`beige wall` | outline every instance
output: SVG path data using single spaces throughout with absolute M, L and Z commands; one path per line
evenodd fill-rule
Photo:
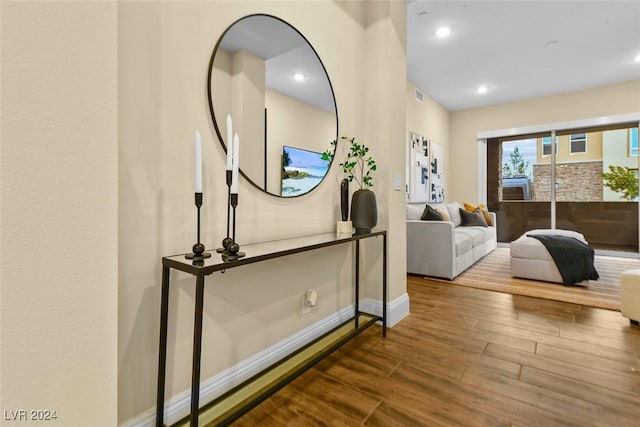
M 336 139 L 336 115 L 332 112 L 328 112 L 275 91 L 267 89 L 265 98 L 267 111 L 267 136 L 268 140 L 267 165 L 268 190 L 275 194 L 280 194 L 281 186 L 281 159 L 283 147 L 285 145 L 317 152 L 323 152 L 330 148 L 330 142 Z
M 424 102 L 420 102 L 416 99 L 415 94 L 416 86 L 407 81 L 406 98 L 407 133 L 405 137 L 405 150 L 408 150 L 409 140 L 409 132 L 415 132 L 443 146 L 445 162 L 444 168 L 445 174 L 445 197 L 447 201 L 452 200 L 449 196 L 450 192 L 449 188 L 450 158 L 450 145 L 449 141 L 450 133 L 450 113 L 436 101 L 425 93 L 424 96 Z M 408 157 L 406 162 L 409 163 Z
M 0 343 L 0 411 L 3 415 L 2 425 L 42 425 L 42 421 L 5 421 L 4 411 L 27 409 L 56 410 L 57 421 L 43 423 L 57 426 L 117 425 L 117 170 L 117 7 L 115 2 L 4 2 L 0 5 L 2 113 L 0 171 L 0 252 L 0 324 L 2 328 Z
M 238 134 L 240 141 L 240 155 L 243 171 L 248 172 L 257 185 L 264 188 L 264 134 L 265 122 L 264 118 L 265 94 L 265 61 L 261 58 L 246 50 L 240 50 L 230 53 L 223 49 L 218 49 L 212 71 L 212 80 L 211 84 L 213 109 L 216 115 L 217 125 L 226 146 L 227 142 L 227 115 L 232 117 L 232 135 Z
M 389 296 L 391 301 L 406 293 L 406 255 L 405 194 L 403 189 L 394 190 L 394 176 L 398 175 L 403 183 L 405 165 L 403 148 L 406 129 L 406 103 L 404 96 L 406 89 L 406 2 L 391 1 L 365 2 L 364 19 L 361 23 L 365 28 L 364 41 L 360 48 L 350 53 L 349 65 L 359 64 L 358 77 L 351 83 L 357 91 L 350 95 L 358 113 L 356 123 L 361 131 L 350 131 L 341 110 L 345 92 L 337 98 L 340 117 L 340 135 L 363 135 L 360 141 L 371 148 L 370 152 L 377 162 L 378 169 L 375 175 L 375 189 L 378 206 L 378 227 L 387 229 L 389 234 L 388 268 Z M 379 283 L 379 272 L 382 268 L 380 243 L 368 241 L 365 245 L 366 250 L 365 271 L 364 275 L 368 290 L 374 299 L 382 300 Z M 344 3 L 345 8 L 354 7 Z M 326 68 L 331 76 L 331 69 Z
M 449 131 L 450 113 L 435 100 L 425 93 L 423 103 L 419 102 L 415 97 L 416 86 L 408 81 L 406 90 L 407 110 L 407 127 L 409 131 L 413 131 L 431 139 L 436 142 L 443 145 L 446 152 L 449 147 Z
M 265 94 L 265 61 L 261 58 L 248 51 L 241 50 L 232 54 L 231 93 L 231 113 L 234 138 L 238 134 L 241 148 L 239 154 L 244 170 L 251 171 L 259 177 L 264 177 L 264 135 L 265 123 L 264 116 Z M 227 114 L 222 114 L 222 119 L 226 118 Z M 263 184 L 262 179 L 258 184 Z
M 451 113 L 451 139 L 449 179 L 447 186 L 449 191 L 450 199 L 474 202 L 478 197 L 477 191 L 478 181 L 477 136 L 479 132 L 593 118 L 614 115 L 640 112 L 640 80 L 611 85 L 592 89 L 520 101 L 481 108 L 459 111 Z
M 261 95 L 263 101 L 254 96 L 254 102 L 244 110 L 237 108 L 232 113 L 234 133 L 239 133 L 241 144 L 242 171 L 260 188 L 264 188 L 264 161 L 262 153 L 264 149 L 264 107 L 268 109 L 267 120 L 267 139 L 269 143 L 267 149 L 267 188 L 270 193 L 279 195 L 281 191 L 281 160 L 283 144 L 309 150 L 323 152 L 330 147 L 330 142 L 336 138 L 336 115 L 322 110 L 278 92 L 263 87 Z M 231 113 L 232 93 L 240 92 L 243 88 L 238 84 L 231 91 L 231 58 L 240 55 L 246 57 L 247 51 L 240 51 L 232 55 L 220 48 L 216 54 L 213 71 L 212 98 L 219 129 L 224 139 L 226 139 L 226 115 Z M 264 86 L 264 60 L 262 66 L 262 83 Z M 247 128 L 248 132 L 243 133 L 242 127 Z M 238 107 L 238 101 L 233 103 Z
M 404 2 L 220 2 L 197 2 L 122 3 L 118 5 L 119 69 L 119 331 L 118 354 L 120 423 L 151 409 L 155 404 L 161 256 L 188 251 L 194 241 L 195 211 L 193 204 L 193 134 L 196 128 L 202 131 L 204 166 L 203 242 L 210 248 L 218 246 L 225 232 L 224 152 L 218 142 L 208 112 L 204 82 L 211 50 L 227 26 L 244 15 L 261 12 L 282 17 L 302 32 L 318 52 L 333 83 L 340 119 L 340 134 L 356 136 L 369 146 L 379 165 L 375 188 L 379 209 L 379 226 L 389 229 L 390 300 L 406 294 L 403 192 L 391 191 L 392 175 L 403 171 L 404 156 L 393 141 L 404 141 L 406 65 L 404 42 L 406 31 L 406 6 Z M 206 278 L 202 379 L 208 378 L 352 303 L 352 253 L 348 247 L 336 247 L 235 269 Z M 334 167 L 325 181 L 308 196 L 285 200 L 265 195 L 241 179 L 237 237 L 240 244 L 332 231 L 338 218 L 340 172 Z M 173 272 L 170 309 L 167 398 L 190 388 L 194 285 L 193 277 Z M 363 270 L 365 297 L 379 298 L 381 254 L 374 245 L 367 245 Z M 318 306 L 307 317 L 301 314 L 302 295 L 311 287 L 319 292 Z M 328 22 L 341 31 L 326 31 Z

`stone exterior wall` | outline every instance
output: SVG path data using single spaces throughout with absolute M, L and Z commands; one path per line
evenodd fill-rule
M 558 185 L 556 189 L 556 201 L 603 201 L 603 180 L 601 175 L 603 171 L 602 161 L 594 162 L 581 162 L 556 164 L 556 181 Z M 549 164 L 535 164 L 533 167 L 534 200 L 541 201 L 547 201 L 551 200 L 551 170 Z

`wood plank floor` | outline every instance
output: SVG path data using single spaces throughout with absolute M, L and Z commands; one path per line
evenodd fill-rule
M 236 422 L 235 426 L 422 426 L 640 426 L 640 328 L 633 326 L 617 312 L 554 301 L 469 288 L 410 276 L 407 281 L 412 313 L 388 332 L 386 340 L 381 338 L 380 327 L 375 325 L 331 355 Z

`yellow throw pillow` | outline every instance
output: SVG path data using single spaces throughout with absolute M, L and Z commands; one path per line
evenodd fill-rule
M 466 202 L 463 202 L 463 203 L 465 210 L 470 211 L 470 212 L 476 209 L 477 207 L 470 204 Z
M 485 220 L 489 226 L 493 226 L 490 214 L 489 215 L 488 209 L 483 205 L 485 204 L 479 204 L 478 206 L 474 206 L 465 202 L 463 203 L 466 211 L 472 212 L 477 209 L 479 209 L 482 213 Z
M 442 216 L 442 220 L 445 221 L 451 221 L 451 220 L 447 211 L 443 209 L 435 208 L 436 211 Z

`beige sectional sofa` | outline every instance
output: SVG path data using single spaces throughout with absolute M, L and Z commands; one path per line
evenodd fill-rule
M 459 210 L 462 206 L 456 202 L 438 204 L 428 203 L 433 207 L 448 213 L 451 221 L 424 221 L 420 219 L 425 207 L 425 203 L 415 204 L 407 204 L 406 210 L 407 254 L 407 273 L 450 279 L 454 278 L 497 247 L 496 222 L 496 217 L 494 213 L 490 213 L 493 225 L 488 227 L 476 226 L 461 226 L 462 221 Z

